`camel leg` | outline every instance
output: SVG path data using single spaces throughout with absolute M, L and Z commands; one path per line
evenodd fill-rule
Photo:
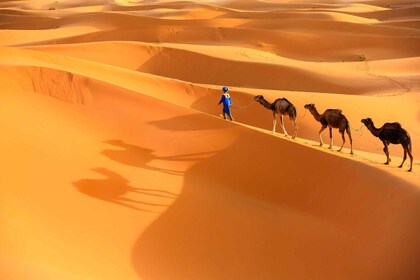
M 333 145 L 332 130 L 332 128 L 330 127 L 328 127 L 329 129 L 330 142 L 329 149 L 332 149 Z
M 403 161 L 399 167 L 402 167 L 406 159 L 406 155 L 407 153 L 410 159 L 410 167 L 408 171 L 412 171 L 412 167 L 413 157 L 411 151 L 411 142 L 409 138 L 409 136 L 405 136 L 402 141 L 401 144 L 403 146 L 404 152 L 404 156 Z
M 320 144 L 319 146 L 322 146 L 323 144 L 323 142 L 321 134 L 326 128 L 328 126 L 324 125 L 323 125 L 320 130 L 319 132 Z
M 402 163 L 397 167 L 401 168 L 402 167 L 407 157 L 407 152 L 405 148 L 403 146 L 404 150 L 404 154 Z
M 403 161 L 399 167 L 402 167 L 403 164 L 406 159 L 406 155 L 407 153 L 410 159 L 410 167 L 408 171 L 412 171 L 412 167 L 413 157 L 409 147 L 404 147 L 403 145 L 404 151 L 404 157 Z
M 280 119 L 281 125 L 283 129 L 283 131 L 286 137 L 287 135 L 288 137 L 288 134 L 284 126 L 284 122 L 283 115 L 280 115 Z
M 273 128 L 272 133 L 274 134 L 276 129 L 277 117 L 274 113 L 273 116 Z
M 350 154 L 353 154 L 352 143 L 352 139 L 350 127 L 348 126 L 346 129 L 346 131 L 349 137 L 350 142 L 351 150 Z
M 295 128 L 294 133 L 292 139 L 294 139 L 297 135 L 298 126 L 296 120 L 297 119 L 292 120 L 294 121 L 294 130 Z
M 412 154 L 410 150 L 407 150 L 408 155 L 410 158 L 410 167 L 408 171 L 412 171 L 413 158 Z
M 344 131 L 340 132 L 340 133 L 342 137 L 342 141 L 343 141 L 341 146 L 339 150 L 337 151 L 341 151 L 346 141 L 345 140 Z
M 389 156 L 388 145 L 386 142 L 383 142 L 384 146 L 384 149 L 383 150 L 386 155 L 387 159 L 387 160 L 384 164 L 388 165 L 391 160 Z

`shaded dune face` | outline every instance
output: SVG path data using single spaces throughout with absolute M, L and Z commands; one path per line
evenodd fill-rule
M 89 78 L 65 71 L 42 67 L 16 67 L 3 71 L 4 78 L 9 77 L 7 80 L 7 87 L 12 88 L 16 90 L 29 91 L 49 96 L 57 99 L 63 101 L 76 104 L 86 104 L 90 102 L 91 98 L 91 94 L 88 87 Z
M 133 250 L 133 265 L 142 277 L 154 279 L 165 279 L 174 275 L 176 279 L 189 278 L 217 279 L 226 277 L 251 279 L 261 277 L 271 279 L 272 275 L 286 275 L 292 279 L 303 279 L 317 275 L 330 279 L 340 278 L 344 275 L 364 279 L 378 278 L 391 279 L 398 277 L 414 279 L 417 274 L 415 257 L 419 255 L 411 249 L 411 245 L 419 246 L 417 235 L 420 230 L 416 223 L 418 206 L 418 186 L 401 184 L 400 180 L 367 166 L 355 166 L 346 160 L 305 148 L 292 148 L 293 143 L 281 143 L 270 137 L 244 131 L 239 133 L 237 141 L 231 146 L 209 159 L 203 161 L 186 171 L 183 193 L 170 209 L 140 236 Z M 328 177 L 325 172 L 313 172 L 321 161 L 324 170 L 333 170 Z M 389 250 L 395 250 L 392 254 L 404 256 L 401 260 L 391 259 Z M 350 262 L 358 271 L 344 272 Z M 397 240 L 407 233 L 404 229 L 408 224 L 410 233 L 401 242 Z M 387 267 L 378 271 L 377 267 L 387 262 Z M 217 172 L 209 174 L 208 170 L 217 166 Z M 405 205 L 397 211 L 391 205 Z M 165 270 L 155 270 L 155 266 L 163 266 Z M 395 242 L 401 245 L 397 250 L 394 246 Z M 269 159 L 270 155 L 281 155 Z M 255 140 L 258 144 L 255 150 Z
M 380 0 L 361 2 L 323 1 L 309 3 L 305 1 L 191 1 L 132 0 L 58 1 L 24 0 L 0 2 L 0 153 L 2 157 L 0 191 L 0 279 L 146 279 L 317 279 L 420 280 L 418 265 L 420 247 L 420 147 L 419 5 L 416 1 Z M 390 145 L 391 165 L 384 166 L 383 144 L 359 120 L 372 118 L 377 126 L 398 121 L 410 135 L 413 148 L 413 172 L 407 172 L 408 163 L 398 169 L 403 153 L 400 145 Z M 329 109 L 339 109 L 348 121 L 353 138 L 354 155 L 349 155 L 350 145 L 348 139 L 342 152 L 337 152 L 342 138 L 337 129 L 332 130 L 334 150 L 319 146 L 320 124 L 304 104 L 315 104 L 320 114 Z M 273 112 L 255 101 L 257 95 L 271 103 L 280 97 L 289 100 L 297 109 L 298 138 L 284 137 L 279 120 L 273 135 Z M 229 86 L 234 122 L 221 119 L 221 86 Z M 290 136 L 294 130 L 293 123 L 286 115 L 283 123 Z M 322 135 L 326 144 L 329 137 L 327 128 Z

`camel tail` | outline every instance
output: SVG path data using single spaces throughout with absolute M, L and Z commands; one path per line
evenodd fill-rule
M 410 152 L 412 152 L 412 145 L 411 138 L 409 134 L 406 130 L 403 130 L 404 134 L 404 137 L 407 142 L 408 146 Z
M 351 133 L 351 129 L 349 121 L 346 119 L 346 131 L 349 136 L 350 140 L 351 142 L 352 140 Z
M 297 117 L 297 112 L 296 108 L 292 105 L 291 107 L 292 109 L 290 113 L 289 114 L 289 119 L 291 120 L 295 120 Z

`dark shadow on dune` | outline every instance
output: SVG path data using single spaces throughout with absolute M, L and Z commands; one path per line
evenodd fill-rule
M 133 248 L 132 261 L 134 268 L 142 279 L 290 279 L 319 279 L 415 279 L 419 276 L 418 261 L 420 254 L 420 195 L 418 187 L 405 182 L 382 171 L 348 159 L 335 156 L 251 131 L 245 138 L 241 137 L 230 147 L 198 163 L 186 171 L 183 191 L 173 205 L 142 233 Z
M 159 127 L 159 129 L 163 130 L 180 131 L 192 131 L 209 130 L 220 129 L 220 125 L 218 123 L 205 121 L 209 117 L 202 114 L 194 114 L 192 115 L 187 115 L 179 116 L 164 120 L 154 121 L 149 122 L 151 125 Z M 215 108 L 221 109 L 221 106 L 217 107 L 217 101 L 213 99 L 215 98 L 211 98 L 207 101 L 212 103 L 209 104 L 213 104 Z
M 173 175 L 181 175 L 184 173 L 178 170 L 174 170 L 156 167 L 149 163 L 154 160 L 175 161 L 194 161 L 199 160 L 205 158 L 214 153 L 215 152 L 203 153 L 195 153 L 172 156 L 158 156 L 154 154 L 154 150 L 127 143 L 121 140 L 108 140 L 103 143 L 109 144 L 119 149 L 114 150 L 108 149 L 102 151 L 101 153 L 110 159 L 123 164 L 136 167 L 165 173 Z
M 120 163 L 131 166 L 162 172 L 175 175 L 181 175 L 180 171 L 165 169 L 152 166 L 150 163 L 153 159 L 154 160 L 159 158 L 153 154 L 153 150 L 126 143 L 120 140 L 109 140 L 103 142 L 118 148 L 122 148 L 123 149 L 114 150 L 108 149 L 101 152 L 102 154 L 111 159 Z
M 138 188 L 130 186 L 129 181 L 122 176 L 112 171 L 105 168 L 94 168 L 93 171 L 104 176 L 104 179 L 83 179 L 73 183 L 73 184 L 79 192 L 94 198 L 136 210 L 148 212 L 159 213 L 162 208 L 170 205 L 159 204 L 147 202 L 147 197 L 158 197 L 176 199 L 176 194 L 166 191 L 143 188 Z M 133 196 L 134 195 L 144 197 L 144 201 L 133 199 L 126 196 Z
M 153 56 L 137 69 L 137 71 L 193 83 L 204 84 L 225 85 L 261 89 L 318 92 L 357 94 L 368 92 L 369 88 L 365 88 L 360 84 L 353 84 L 345 83 L 337 79 L 333 79 L 329 73 L 320 73 L 310 70 L 284 64 L 272 63 L 258 63 L 254 61 L 240 61 L 224 59 L 205 55 L 200 53 L 177 49 L 165 48 Z M 201 61 L 205 65 L 206 71 L 197 71 L 196 61 Z M 237 55 L 247 58 L 246 51 L 238 51 Z M 251 75 L 248 73 L 259 73 L 256 75 Z

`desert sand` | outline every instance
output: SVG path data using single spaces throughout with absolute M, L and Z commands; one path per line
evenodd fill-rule
M 16 0 L 0 2 L 0 144 L 1 164 L 0 189 L 0 279 L 17 280 L 41 279 L 114 280 L 200 279 L 375 280 L 420 280 L 420 2 L 413 0 L 323 0 L 315 1 L 234 0 L 230 1 Z M 412 172 L 408 172 L 409 160 L 399 169 L 403 153 L 401 145 L 390 145 L 392 162 L 386 167 L 382 142 L 361 125 L 360 119 L 371 117 L 378 128 L 386 122 L 399 122 L 411 135 L 414 159 Z M 319 148 L 318 132 L 321 126 L 304 107 L 305 103 L 314 103 L 321 112 L 328 108 L 341 108 L 352 128 L 354 155 L 350 155 L 348 137 L 343 151 L 337 152 L 342 140 L 337 130 L 333 130 L 334 150 L 328 150 L 328 129 L 323 134 L 325 145 Z M 280 97 L 288 98 L 297 108 L 299 127 L 298 138 L 285 137 L 278 122 L 276 134 L 272 134 L 272 113 L 252 100 L 255 95 L 262 95 L 271 102 Z M 234 123 L 221 119 L 219 102 L 222 86 L 228 86 L 233 100 Z M 292 122 L 285 117 L 286 130 L 293 132 Z

